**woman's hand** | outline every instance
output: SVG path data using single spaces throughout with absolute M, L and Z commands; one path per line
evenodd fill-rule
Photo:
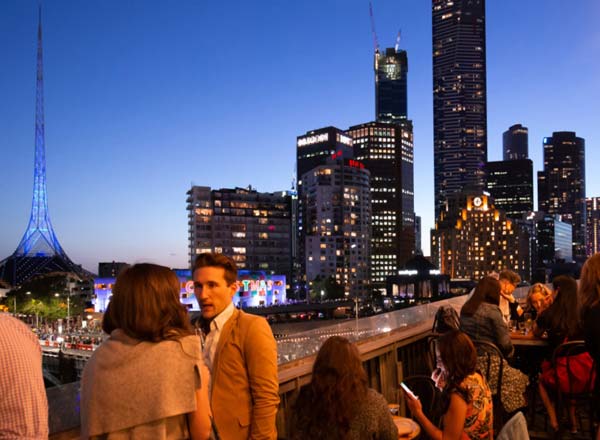
M 444 374 L 442 369 L 438 367 L 433 372 L 431 376 L 431 378 L 434 382 L 436 387 L 442 391 L 446 384 L 445 378 L 445 374 Z
M 414 417 L 417 418 L 418 415 L 422 415 L 423 414 L 422 409 L 422 405 L 419 399 L 418 398 L 414 398 L 409 394 L 405 391 L 403 390 L 404 395 L 406 404 Z

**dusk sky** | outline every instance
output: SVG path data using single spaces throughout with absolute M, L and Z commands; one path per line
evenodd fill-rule
M 47 178 L 50 216 L 58 239 L 71 259 L 96 273 L 98 261 L 150 261 L 173 267 L 188 267 L 186 192 L 192 184 L 221 188 L 251 185 L 260 191 L 289 190 L 295 167 L 295 137 L 307 131 L 331 125 L 344 129 L 374 119 L 373 45 L 367 0 L 162 1 L 150 0 L 50 0 L 43 2 L 43 21 Z M 600 196 L 600 118 L 598 108 L 600 100 L 600 2 L 596 0 L 487 0 L 488 160 L 500 160 L 502 132 L 517 122 L 529 127 L 529 151 L 536 172 L 542 168 L 542 139 L 556 131 L 574 131 L 586 140 L 587 196 Z M 0 193 L 0 260 L 12 254 L 22 237 L 30 215 L 33 179 L 37 0 L 1 0 L 0 7 L 0 160 L 2 175 Z M 415 125 L 415 212 L 422 217 L 424 253 L 429 255 L 429 230 L 433 225 L 433 152 L 431 8 L 430 0 L 372 0 L 380 47 L 393 47 L 398 29 L 403 30 L 400 47 L 408 51 L 409 117 Z

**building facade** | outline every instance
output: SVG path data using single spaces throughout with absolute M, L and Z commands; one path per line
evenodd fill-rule
M 549 267 L 556 263 L 562 262 L 565 263 L 571 263 L 573 259 L 572 232 L 572 224 L 562 221 L 560 215 L 550 215 L 541 213 L 535 220 L 538 267 Z
M 460 192 L 466 188 L 485 189 L 485 172 L 484 167 L 487 160 L 487 125 L 485 4 L 485 0 L 432 0 L 433 78 L 434 164 L 435 215 L 436 219 L 444 208 L 446 199 L 450 194 Z
M 385 292 L 386 277 L 395 274 L 404 263 L 414 256 L 415 248 L 414 187 L 414 153 L 412 124 L 409 119 L 400 123 L 391 124 L 376 122 L 371 122 L 350 127 L 346 133 L 353 139 L 355 159 L 363 163 L 370 172 L 371 180 L 372 231 L 370 264 L 371 270 L 371 280 L 374 288 Z
M 375 72 L 375 86 L 376 120 L 380 122 L 394 123 L 407 119 L 407 77 L 408 67 L 407 54 L 405 50 L 399 50 L 395 48 L 386 48 L 385 53 L 375 52 L 375 60 L 374 64 Z
M 492 161 L 487 163 L 486 167 L 487 181 L 487 187 L 488 191 L 493 198 L 496 208 L 504 210 L 508 217 L 515 219 L 523 219 L 523 216 L 534 210 L 533 203 L 533 162 L 529 159 L 520 159 L 518 160 Z
M 431 248 L 432 262 L 440 268 L 441 273 L 446 274 L 453 278 L 478 280 L 493 271 L 499 271 L 503 269 L 511 269 L 524 276 L 529 272 L 529 255 L 522 255 L 523 249 L 519 242 L 520 229 L 506 215 L 502 210 L 496 209 L 487 193 L 467 195 L 465 205 L 458 216 L 449 214 L 446 218 L 443 212 L 431 236 Z
M 297 204 L 294 219 L 293 229 L 296 235 L 296 242 L 294 247 L 293 258 L 294 263 L 293 274 L 294 293 L 297 298 L 308 299 L 308 283 L 306 275 L 306 255 L 305 251 L 306 235 L 305 219 L 306 215 L 305 197 L 303 175 L 319 166 L 327 164 L 328 160 L 335 155 L 347 159 L 353 158 L 353 151 L 352 140 L 344 131 L 332 126 L 309 131 L 297 137 L 296 144 L 296 160 Z
M 304 189 L 302 202 L 305 207 L 305 256 L 306 278 L 310 290 L 314 289 L 318 281 L 330 278 L 343 288 L 346 295 L 355 296 L 364 296 L 370 292 L 369 262 L 371 231 L 371 195 L 369 181 L 369 173 L 361 163 L 352 159 L 337 158 L 330 159 L 328 164 L 314 168 L 302 176 Z
M 289 280 L 292 266 L 291 243 L 292 232 L 291 225 L 292 198 L 287 192 L 269 193 L 261 193 L 252 188 L 214 189 L 204 186 L 194 186 L 187 192 L 190 266 L 198 254 L 206 252 L 224 253 L 234 259 L 239 269 L 254 271 L 263 271 L 267 274 L 276 274 L 285 275 Z
M 586 257 L 586 202 L 585 179 L 585 139 L 576 136 L 576 132 L 554 132 L 552 137 L 546 137 L 543 142 L 544 152 L 544 169 L 538 173 L 538 209 L 550 215 L 560 215 L 563 221 L 571 223 L 573 240 L 573 257 L 578 262 L 583 262 Z
M 515 124 L 503 133 L 503 161 L 511 161 L 515 160 L 528 159 L 528 128 L 523 126 L 520 124 Z
M 590 198 L 586 198 L 586 218 L 587 240 L 587 257 L 591 256 L 596 253 L 600 252 L 600 197 L 592 197 Z

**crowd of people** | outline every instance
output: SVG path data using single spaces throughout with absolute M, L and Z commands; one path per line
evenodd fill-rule
M 277 439 L 276 418 L 280 402 L 276 343 L 266 319 L 237 310 L 232 303 L 237 289 L 237 267 L 231 259 L 221 254 L 199 254 L 193 268 L 194 291 L 202 309 L 199 319 L 191 323 L 186 309 L 179 300 L 179 281 L 169 268 L 145 263 L 131 266 L 118 276 L 101 329 L 108 335 L 86 364 L 81 380 L 81 436 L 85 439 L 273 439 Z M 531 318 L 533 334 L 547 338 L 550 350 L 534 379 L 553 430 L 559 431 L 559 420 L 552 397 L 558 385 L 550 353 L 566 341 L 585 340 L 591 362 L 600 363 L 600 254 L 595 255 L 584 264 L 579 283 L 566 275 L 555 278 L 552 291 L 540 283 L 531 287 L 525 304 L 520 305 L 512 294 L 521 279 L 510 270 L 482 278 L 460 311 L 460 327 L 439 335 L 435 348 L 436 366 L 431 376 L 441 395 L 441 423 L 431 419 L 417 397 L 404 393 L 406 404 L 416 422 L 431 439 L 493 439 L 494 403 L 510 415 L 527 405 L 525 391 L 532 377 L 510 364 L 515 351 L 510 336 L 510 322 Z M 310 383 L 303 387 L 292 406 L 287 436 L 292 439 L 398 439 L 398 431 L 384 397 L 371 388 L 356 345 L 336 335 L 324 342 L 315 360 Z M 7 432 L 17 438 L 48 438 L 48 413 L 41 369 L 30 366 L 42 364 L 38 339 L 24 324 L 8 316 L 0 315 L 0 362 L 6 379 L 0 382 L 0 438 Z M 500 354 L 490 368 L 489 358 L 480 351 L 485 344 L 496 346 Z M 571 430 L 578 429 L 573 405 L 569 410 Z M 593 389 L 599 390 L 598 375 Z M 500 396 L 495 390 L 501 382 Z

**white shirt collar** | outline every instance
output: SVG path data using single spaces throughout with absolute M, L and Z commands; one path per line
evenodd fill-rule
M 227 307 L 212 320 L 210 324 L 211 332 L 215 330 L 220 331 L 228 320 L 229 320 L 232 315 L 234 311 L 234 306 L 232 301 Z

